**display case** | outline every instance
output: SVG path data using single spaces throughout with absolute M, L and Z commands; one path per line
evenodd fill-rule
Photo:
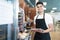
M 7 26 L 9 25 L 6 24 L 4 25 L 0 25 L 0 40 L 7 40 Z

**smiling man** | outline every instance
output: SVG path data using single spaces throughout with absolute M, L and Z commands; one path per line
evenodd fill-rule
M 37 2 L 36 7 L 36 8 L 38 12 L 37 14 L 39 14 L 35 16 L 34 19 L 34 28 L 32 28 L 32 31 L 36 32 L 34 38 L 34 40 L 51 40 L 49 32 L 53 30 L 53 19 L 51 15 L 44 13 L 44 6 L 42 2 Z

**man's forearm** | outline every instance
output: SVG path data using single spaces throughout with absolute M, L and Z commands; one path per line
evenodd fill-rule
M 50 32 L 54 30 L 53 25 L 54 24 L 49 24 L 49 26 L 48 24 L 49 28 L 45 30 L 44 29 L 44 33 Z
M 52 29 L 47 29 L 43 31 L 43 33 L 47 33 L 52 31 Z
M 46 33 L 50 32 L 54 29 L 51 28 L 49 28 L 45 30 L 41 29 L 39 29 L 35 32 Z

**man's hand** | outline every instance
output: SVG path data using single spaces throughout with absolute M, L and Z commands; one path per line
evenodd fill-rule
M 31 28 L 31 31 L 35 32 L 39 31 L 35 28 Z
M 40 28 L 32 28 L 31 30 L 35 32 L 44 33 L 44 30 Z

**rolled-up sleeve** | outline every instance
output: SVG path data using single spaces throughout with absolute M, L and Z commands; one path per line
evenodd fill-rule
M 53 17 L 51 15 L 50 18 L 49 25 L 50 23 L 53 24 Z
M 48 24 L 53 24 L 53 17 L 50 15 L 49 15 L 46 20 Z

